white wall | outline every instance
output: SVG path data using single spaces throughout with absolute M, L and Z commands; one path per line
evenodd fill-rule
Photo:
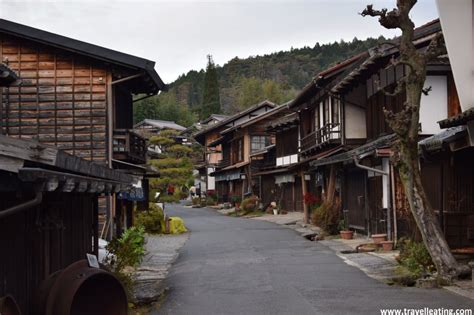
M 345 106 L 345 137 L 348 139 L 360 139 L 366 138 L 366 124 L 365 109 L 346 103 Z
M 207 190 L 215 190 L 215 177 L 208 175 L 215 171 L 215 169 L 213 168 L 208 168 L 207 171 L 208 176 L 207 177 Z
M 277 157 L 276 160 L 276 166 L 279 166 L 290 165 L 298 162 L 298 154 L 292 154 L 294 155 L 289 155 L 281 157 Z
M 474 82 L 474 67 L 473 12 L 473 7 L 472 0 L 437 0 L 438 12 L 439 12 L 441 25 L 448 52 L 450 62 L 462 110 L 464 111 L 474 106 L 474 94 L 473 90 Z
M 447 76 L 427 76 L 425 83 L 425 89 L 431 86 L 432 90 L 426 95 L 422 94 L 420 112 L 421 134 L 428 135 L 435 134 L 441 131 L 441 130 L 437 122 L 447 118 L 448 103 L 447 86 Z

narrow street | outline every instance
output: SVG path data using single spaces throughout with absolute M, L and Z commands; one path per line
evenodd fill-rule
M 190 238 L 182 249 L 166 281 L 170 289 L 160 309 L 152 314 L 380 314 L 380 309 L 391 308 L 473 308 L 474 304 L 471 300 L 452 294 L 442 289 L 427 289 L 391 287 L 368 277 L 360 270 L 346 264 L 330 250 L 317 242 L 310 242 L 300 237 L 293 231 L 267 222 L 223 216 L 210 209 L 185 208 L 179 205 L 167 207 L 167 214 L 182 216 L 191 232 Z

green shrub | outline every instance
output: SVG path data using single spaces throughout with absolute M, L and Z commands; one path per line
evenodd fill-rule
M 196 206 L 200 204 L 200 198 L 195 196 L 195 197 L 192 198 L 192 205 L 195 205 Z
M 135 224 L 138 226 L 143 226 L 146 233 L 152 234 L 156 234 L 164 232 L 164 214 L 162 209 L 154 203 L 149 203 L 149 210 L 137 213 L 135 220 Z
M 209 205 L 214 205 L 216 204 L 216 200 L 210 196 L 207 196 L 206 199 L 206 204 Z
M 234 205 L 238 203 L 241 203 L 242 199 L 239 195 L 232 195 L 231 197 L 231 201 Z
M 131 277 L 131 272 L 130 268 L 134 268 L 140 264 L 145 254 L 145 249 L 144 247 L 145 243 L 144 228 L 140 226 L 136 227 L 132 227 L 124 231 L 120 237 L 112 239 L 107 246 L 108 253 L 104 260 L 104 264 L 107 268 L 110 271 L 121 280 L 126 290 L 128 296 L 131 297 L 131 293 L 133 289 L 133 281 Z
M 322 229 L 327 233 L 331 235 L 339 234 L 338 224 L 340 219 L 340 201 L 336 200 L 334 203 L 324 202 L 319 206 L 314 209 L 312 217 L 312 223 L 318 226 Z
M 435 267 L 433 263 L 430 255 L 423 242 L 416 242 L 412 240 L 408 239 L 401 239 L 399 243 L 400 254 L 398 260 L 401 265 L 405 267 L 417 277 L 420 277 L 423 273 L 435 271 Z
M 187 199 L 189 195 L 188 192 L 182 191 L 180 191 L 179 194 L 179 196 L 181 200 L 186 199 Z

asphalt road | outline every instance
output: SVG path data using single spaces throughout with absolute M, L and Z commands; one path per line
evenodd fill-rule
M 191 231 L 190 238 L 180 252 L 180 256 L 174 265 L 166 281 L 170 289 L 160 309 L 153 314 L 380 314 L 380 309 L 391 308 L 474 308 L 473 301 L 451 293 L 443 289 L 427 289 L 391 287 L 366 276 L 362 271 L 345 263 L 330 250 L 323 245 L 305 240 L 293 231 L 268 222 L 223 216 L 210 209 L 192 209 L 179 206 L 174 206 L 167 209 L 168 214 L 181 216 Z

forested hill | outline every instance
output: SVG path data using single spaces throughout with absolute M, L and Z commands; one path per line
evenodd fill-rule
M 382 37 L 363 40 L 355 38 L 349 42 L 341 41 L 322 45 L 318 43 L 313 47 L 307 47 L 278 52 L 261 56 L 254 56 L 242 59 L 236 57 L 222 66 L 216 66 L 220 95 L 221 109 L 223 113 L 231 114 L 236 112 L 267 98 L 274 102 L 279 103 L 289 100 L 320 71 L 334 64 L 370 48 L 386 40 Z M 175 120 L 187 126 L 197 119 L 197 115 L 186 114 L 183 112 L 189 110 L 194 113 L 199 113 L 202 102 L 205 70 L 196 71 L 192 70 L 178 78 L 175 82 L 171 83 L 169 92 L 161 94 L 156 100 L 152 100 L 162 113 L 152 111 L 148 114 L 138 114 L 134 119 L 145 118 L 157 118 Z M 173 119 L 172 109 L 180 108 L 180 113 Z M 145 117 L 150 115 L 160 117 Z M 170 107 L 166 112 L 165 107 Z

